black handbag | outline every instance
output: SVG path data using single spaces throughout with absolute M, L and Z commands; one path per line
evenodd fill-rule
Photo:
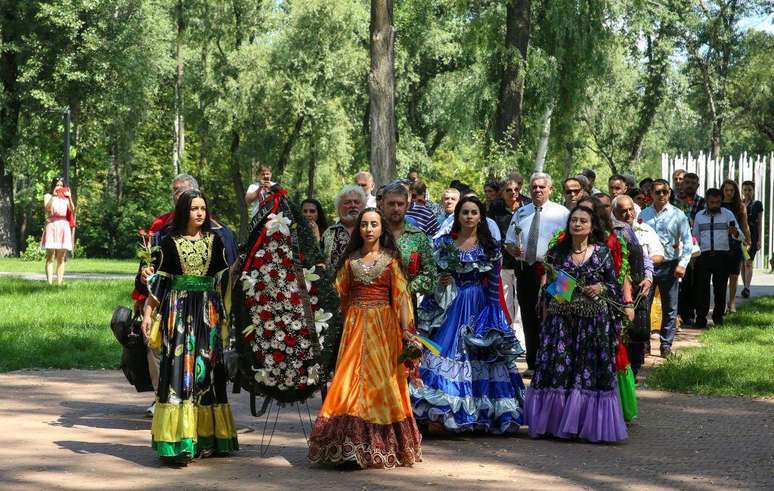
M 148 365 L 147 350 L 141 328 L 141 318 L 133 313 L 131 309 L 124 306 L 119 306 L 114 311 L 110 325 L 112 331 L 118 342 L 122 345 L 121 368 L 128 382 L 135 387 L 137 392 L 144 392 L 153 391 Z

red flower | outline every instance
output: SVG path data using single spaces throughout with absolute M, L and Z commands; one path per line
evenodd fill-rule
M 272 319 L 273 316 L 271 312 L 267 310 L 262 310 L 259 315 L 260 319 L 264 321 L 268 321 Z
M 262 281 L 258 281 L 255 286 L 255 289 L 259 291 L 264 291 L 262 290 L 266 289 L 266 284 Z
M 310 333 L 310 332 L 307 328 L 303 328 L 298 331 L 298 335 L 304 338 L 308 338 Z
M 291 258 L 285 257 L 282 261 L 282 263 L 285 268 L 289 268 L 293 267 L 293 262 Z
M 255 333 L 254 331 L 249 334 L 245 336 L 245 341 L 249 343 L 251 343 L 255 341 Z
M 286 326 L 285 322 L 280 319 L 275 322 L 275 325 L 277 329 L 284 329 Z
M 281 363 L 285 360 L 286 356 L 283 352 L 277 351 L 273 351 L 272 356 L 273 360 L 277 363 Z
M 263 335 L 263 337 L 269 339 L 273 337 L 274 335 L 274 331 L 272 330 L 264 330 Z
M 276 270 L 273 269 L 269 271 L 269 277 L 276 280 L 279 276 L 279 272 Z
M 292 282 L 296 280 L 296 276 L 295 273 L 291 272 L 288 272 L 286 276 L 286 279 L 288 283 Z
M 280 232 L 275 232 L 272 236 L 272 238 L 276 241 L 282 241 L 284 237 L 282 233 Z
M 420 257 L 417 251 L 410 253 L 410 260 L 408 268 L 408 271 L 411 276 L 415 276 L 419 272 L 420 266 Z
M 298 387 L 299 390 L 302 391 L 306 389 L 307 388 L 307 384 L 299 384 Z
M 266 294 L 261 294 L 258 301 L 260 304 L 261 305 L 267 305 L 270 301 L 270 297 Z
M 259 269 L 264 263 L 264 262 L 263 258 L 257 257 L 253 259 L 253 266 L 257 269 Z
M 277 301 L 281 302 L 285 300 L 286 297 L 285 296 L 282 292 L 278 292 L 276 296 Z
M 307 369 L 303 366 L 297 369 L 297 373 L 300 375 L 304 375 L 307 373 Z
M 284 340 L 285 344 L 289 347 L 293 347 L 297 345 L 297 339 L 291 335 L 285 335 Z
M 312 295 L 317 295 L 317 294 L 319 290 L 317 285 L 313 283 L 309 291 L 309 294 Z
M 291 295 L 291 296 L 290 300 L 293 305 L 299 305 L 301 301 L 301 298 L 298 292 L 293 292 Z
M 304 255 L 301 251 L 299 254 L 299 258 L 302 263 L 304 260 Z
M 272 253 L 266 252 L 264 256 L 263 257 L 264 262 L 267 263 L 271 262 L 273 258 L 271 254 Z
M 257 361 L 262 361 L 264 358 L 264 353 L 260 351 L 259 351 L 255 353 L 255 357 Z
M 256 302 L 255 298 L 251 296 L 247 296 L 246 298 L 245 296 L 245 302 L 244 302 L 247 307 L 251 307 L 255 305 L 257 303 Z
M 148 234 L 147 233 L 144 228 L 140 228 L 138 232 L 139 235 L 143 237 L 144 237 Z

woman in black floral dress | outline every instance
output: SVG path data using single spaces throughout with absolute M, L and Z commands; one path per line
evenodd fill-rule
M 546 263 L 558 272 L 562 271 L 578 281 L 570 301 L 558 302 L 552 294 L 544 293 L 543 304 L 544 317 L 534 377 L 526 395 L 525 421 L 532 437 L 551 435 L 560 438 L 579 438 L 593 442 L 609 442 L 627 439 L 627 434 L 617 388 L 615 365 L 616 338 L 621 326 L 602 299 L 604 297 L 620 303 L 622 294 L 616 277 L 611 252 L 605 244 L 605 235 L 598 219 L 590 208 L 580 206 L 574 209 L 570 215 L 565 232 L 547 254 Z
M 219 237 L 210 231 L 210 220 L 206 202 L 198 190 L 184 191 L 177 201 L 172 233 L 164 239 L 154 254 L 153 266 L 157 272 L 149 281 L 150 295 L 144 308 L 143 329 L 151 346 L 160 344 L 161 354 L 160 373 L 155 410 L 152 425 L 152 446 L 166 463 L 185 464 L 195 457 L 229 453 L 238 449 L 234 419 L 227 399 L 225 370 L 223 362 L 223 347 L 228 335 L 228 318 L 224 310 L 223 293 L 228 282 L 228 266 L 224 246 Z M 159 323 L 152 328 L 154 316 Z

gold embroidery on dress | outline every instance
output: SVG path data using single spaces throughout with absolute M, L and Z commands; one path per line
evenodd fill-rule
M 379 278 L 391 261 L 392 257 L 384 253 L 381 253 L 374 263 L 369 265 L 364 262 L 359 252 L 357 252 L 350 262 L 352 273 L 355 279 L 359 282 L 365 284 L 371 284 L 378 278 Z
M 205 233 L 201 239 L 197 240 L 192 240 L 181 237 L 174 237 L 174 241 L 179 257 L 183 274 L 204 276 L 206 274 L 210 264 L 213 238 L 213 234 Z

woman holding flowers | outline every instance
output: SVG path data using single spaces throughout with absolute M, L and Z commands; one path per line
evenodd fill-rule
M 439 348 L 438 354 L 428 350 L 423 353 L 420 368 L 423 385 L 411 387 L 413 410 L 418 421 L 444 427 L 448 431 L 482 430 L 493 433 L 516 432 L 522 421 L 524 385 L 516 367 L 516 357 L 523 352 L 505 316 L 499 300 L 501 252 L 486 226 L 484 204 L 473 195 L 461 199 L 455 209 L 451 233 L 435 240 L 436 262 L 443 273 L 436 294 L 426 296 L 419 309 L 419 330 L 430 337 Z
M 223 242 L 211 230 L 210 214 L 204 196 L 197 190 L 186 190 L 176 202 L 172 231 L 153 253 L 153 265 L 156 272 L 149 281 L 149 296 L 144 307 L 142 327 L 150 346 L 160 345 L 161 356 L 156 404 L 152 425 L 152 445 L 164 462 L 172 464 L 186 464 L 195 457 L 229 453 L 238 449 L 236 430 L 226 391 L 226 376 L 223 360 L 223 346 L 228 334 L 228 319 L 224 310 L 223 291 L 228 283 L 228 265 Z
M 336 464 L 351 462 L 362 468 L 372 467 L 383 468 L 410 466 L 421 459 L 421 438 L 411 411 L 407 380 L 408 370 L 399 360 L 402 351 L 410 347 L 416 350 L 411 300 L 398 252 L 391 233 L 386 229 L 383 214 L 374 208 L 366 208 L 357 218 L 352 238 L 338 269 L 336 283 L 345 320 L 335 374 L 311 434 L 309 458 L 313 463 Z
M 542 307 L 544 315 L 534 377 L 526 396 L 525 419 L 531 437 L 551 436 L 567 439 L 578 438 L 593 442 L 612 442 L 628 438 L 617 387 L 615 363 L 616 340 L 621 328 L 620 322 L 611 311 L 609 305 L 622 304 L 621 288 L 617 279 L 612 255 L 607 245 L 607 235 L 593 209 L 579 205 L 570 214 L 566 228 L 545 256 L 550 276 L 574 279 L 575 287 L 563 287 L 561 295 L 552 293 L 551 283 L 544 294 Z

